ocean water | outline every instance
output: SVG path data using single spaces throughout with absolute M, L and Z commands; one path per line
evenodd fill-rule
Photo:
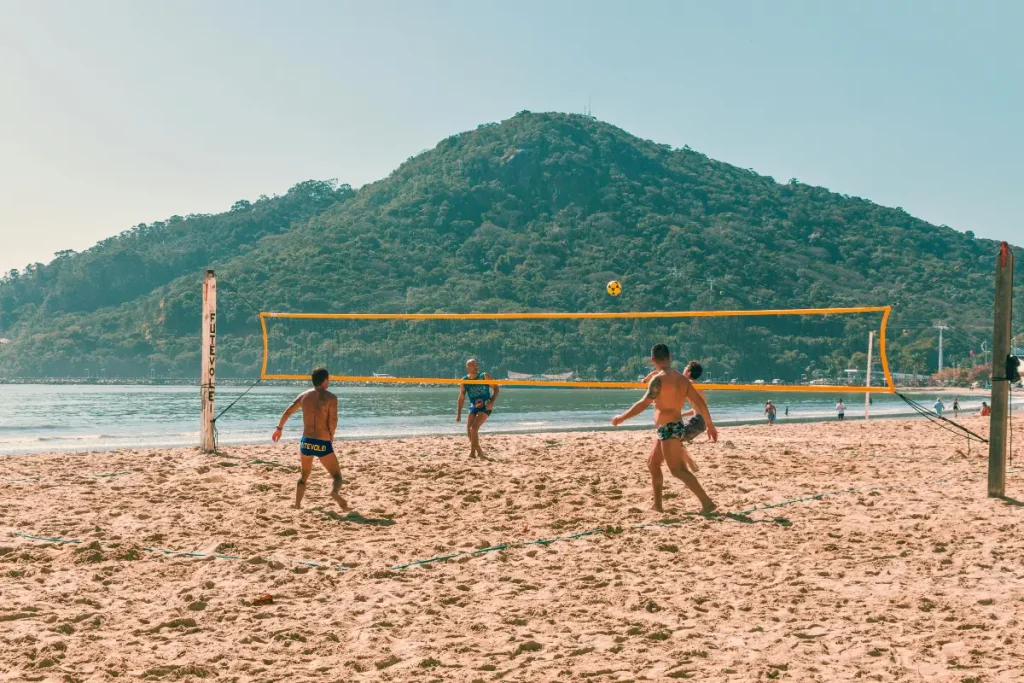
M 200 400 L 198 387 L 162 386 L 55 385 L 0 385 L 0 454 L 191 446 L 198 445 Z M 457 389 L 414 387 L 354 387 L 334 385 L 332 389 L 339 397 L 339 439 L 354 439 L 461 434 L 465 425 L 455 423 Z M 638 390 L 548 389 L 503 387 L 495 412 L 484 429 L 488 432 L 526 432 L 607 428 L 612 416 L 626 409 L 642 395 Z M 785 407 L 790 407 L 790 420 L 835 420 L 834 405 L 839 395 L 777 392 L 761 393 L 720 391 L 707 394 L 716 425 L 763 421 L 763 402 L 770 397 L 777 404 L 780 424 L 786 422 Z M 268 442 L 280 415 L 301 389 L 293 386 L 256 386 L 218 420 L 218 440 L 224 445 Z M 914 415 L 908 406 L 895 395 L 874 394 L 871 415 L 881 417 Z M 848 420 L 863 417 L 864 394 L 844 394 Z M 220 387 L 217 393 L 217 411 L 222 410 L 245 390 L 241 387 Z M 976 413 L 986 396 L 975 394 L 959 399 L 964 411 Z M 295 415 L 286 428 L 284 440 L 298 441 L 302 419 Z M 650 427 L 650 413 L 634 418 L 630 426 Z M 915 400 L 930 407 L 935 394 L 919 394 Z M 946 394 L 943 398 L 948 410 L 953 397 Z M 1024 407 L 1018 391 L 1014 406 Z
M 132 447 L 187 446 L 199 444 L 200 393 L 198 387 L 166 386 L 48 385 L 5 385 L 0 385 L 0 455 L 63 451 L 100 451 Z M 338 439 L 371 438 L 463 433 L 464 425 L 455 422 L 457 389 L 420 387 L 356 387 L 334 385 L 339 401 Z M 626 410 L 642 393 L 632 389 L 572 389 L 564 390 L 504 387 L 495 412 L 484 429 L 489 432 L 519 432 L 606 428 L 613 415 Z M 777 403 L 779 421 L 835 420 L 836 394 L 714 391 L 707 396 L 717 425 L 763 421 L 764 400 L 770 397 Z M 223 445 L 267 442 L 282 413 L 300 389 L 293 386 L 258 385 L 217 421 L 218 440 Z M 912 416 L 911 410 L 896 395 L 874 394 L 870 415 L 881 417 Z M 863 418 L 863 394 L 845 394 L 848 420 Z M 217 412 L 243 393 L 244 387 L 217 388 Z M 961 397 L 962 409 L 975 414 L 986 396 L 975 394 Z M 285 431 L 285 440 L 298 441 L 302 418 L 294 416 Z M 629 423 L 635 427 L 650 426 L 651 414 L 642 415 Z M 929 406 L 935 401 L 935 394 L 920 394 L 917 399 Z M 1014 403 L 1024 410 L 1019 391 Z M 951 394 L 942 397 L 948 408 L 952 401 Z M 791 417 L 783 416 L 787 404 Z

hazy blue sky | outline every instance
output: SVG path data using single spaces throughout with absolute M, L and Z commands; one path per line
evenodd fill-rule
M 1024 244 L 1024 52 L 1019 45 L 1024 9 L 1022 2 L 861 1 L 676 2 L 482 2 L 196 2 L 0 0 L 0 271 L 51 258 L 58 248 L 81 249 L 131 226 L 176 214 L 223 211 L 238 199 L 282 192 L 299 180 L 333 178 L 356 186 L 385 176 L 402 161 L 451 134 L 527 110 L 582 111 L 590 99 L 593 114 L 641 137 L 697 150 L 784 181 L 790 177 L 907 210 L 930 221 Z

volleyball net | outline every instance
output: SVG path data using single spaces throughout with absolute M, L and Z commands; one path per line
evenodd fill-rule
M 579 313 L 450 313 L 406 314 L 261 312 L 263 355 L 261 380 L 308 380 L 313 367 L 327 366 L 333 382 L 441 385 L 462 383 L 467 358 L 476 358 L 496 385 L 596 388 L 639 388 L 651 367 L 649 359 L 652 345 L 666 343 L 679 370 L 691 359 L 702 363 L 704 373 L 698 382 L 702 389 L 879 392 L 895 392 L 886 354 L 886 330 L 890 307 L 719 311 Z

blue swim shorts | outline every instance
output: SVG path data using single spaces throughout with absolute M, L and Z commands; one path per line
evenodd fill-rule
M 486 409 L 486 404 L 484 400 L 478 398 L 471 406 L 469 410 L 469 415 L 484 413 L 491 416 L 492 410 Z
M 300 451 L 303 456 L 312 456 L 321 458 L 333 453 L 333 444 L 329 441 L 306 437 L 302 437 L 300 444 Z

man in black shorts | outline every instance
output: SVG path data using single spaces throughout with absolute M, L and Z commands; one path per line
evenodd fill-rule
M 702 395 L 693 385 L 688 377 L 672 368 L 669 348 L 664 344 L 656 344 L 651 350 L 651 361 L 657 370 L 649 379 L 647 393 L 626 412 L 613 418 L 612 425 L 617 426 L 641 413 L 654 403 L 654 419 L 657 433 L 648 462 L 654 497 L 653 510 L 663 512 L 662 495 L 663 479 L 661 469 L 662 462 L 667 464 L 671 474 L 682 481 L 697 497 L 701 504 L 701 513 L 708 514 L 718 506 L 711 500 L 687 466 L 682 443 L 682 438 L 686 430 L 682 416 L 682 409 L 688 400 L 704 420 L 709 438 L 717 442 L 718 433 L 711 419 L 707 405 Z

